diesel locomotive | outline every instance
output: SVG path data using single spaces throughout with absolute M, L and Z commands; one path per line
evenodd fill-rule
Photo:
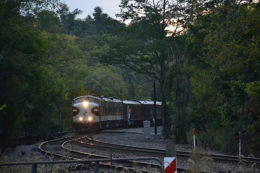
M 90 131 L 94 129 L 106 129 L 118 127 L 136 126 L 141 125 L 143 121 L 148 120 L 154 123 L 154 101 L 146 100 L 139 101 L 123 100 L 118 99 L 114 98 L 109 98 L 87 95 L 85 96 L 80 96 L 74 99 L 72 104 L 73 106 L 73 125 L 75 129 L 79 130 Z M 157 122 L 161 122 L 161 102 L 157 101 L 156 103 L 157 115 Z

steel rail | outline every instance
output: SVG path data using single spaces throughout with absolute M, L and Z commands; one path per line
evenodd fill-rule
M 236 162 L 240 162 L 242 160 L 246 162 L 251 162 L 255 163 L 260 164 L 260 158 L 247 157 L 243 157 L 228 155 L 222 154 L 224 155 L 220 154 L 207 154 L 195 153 L 195 155 L 198 154 L 196 155 L 203 156 L 209 156 L 213 158 L 214 160 L 219 161 L 225 161 Z M 181 151 L 177 151 L 177 156 L 188 157 L 193 153 L 191 152 Z
M 71 140 L 71 142 L 74 142 L 81 145 L 85 146 L 89 146 L 99 148 L 104 148 L 116 150 L 124 150 L 129 152 L 130 151 L 140 152 L 145 153 L 161 155 L 162 156 L 166 154 L 166 151 L 164 150 L 151 149 L 138 147 L 123 145 L 114 144 L 101 142 L 99 141 L 93 140 L 87 137 L 84 137 L 91 143 L 83 142 L 81 139 L 85 139 L 83 138 L 79 139 L 79 140 Z
M 72 137 L 64 137 L 66 138 L 62 138 L 51 140 L 50 140 L 40 143 L 39 147 L 38 145 L 38 150 L 43 153 L 47 155 L 54 156 L 64 159 L 73 160 L 81 160 L 77 158 L 64 155 L 53 152 L 47 151 L 49 150 L 44 149 L 44 146 L 48 144 L 48 143 L 55 142 L 63 140 L 69 139 Z
M 85 137 L 85 138 L 94 143 L 96 143 L 100 144 L 100 146 L 104 147 L 109 146 L 113 146 L 115 149 L 120 148 L 132 151 L 148 152 L 152 153 L 161 154 L 166 154 L 166 150 L 156 149 L 152 148 L 148 148 L 136 147 L 127 145 L 123 145 L 108 143 L 97 140 L 92 139 L 94 138 Z M 242 157 L 229 155 L 215 154 L 207 154 L 197 153 L 201 156 L 209 156 L 218 161 L 227 161 L 238 162 L 242 160 L 242 161 L 249 162 L 253 162 L 257 164 L 260 164 L 260 158 L 246 157 Z M 176 155 L 180 157 L 189 157 L 192 153 L 193 152 L 183 151 L 176 151 Z
M 69 151 L 70 152 L 77 153 L 83 155 L 88 155 L 93 156 L 97 158 L 111 158 L 111 155 L 110 157 L 108 156 L 99 155 L 91 153 L 79 151 L 77 150 L 75 150 L 65 147 L 66 144 L 72 142 L 76 142 L 81 139 L 87 137 L 85 136 L 86 137 L 81 137 L 76 139 L 72 139 L 64 142 L 62 145 L 62 146 L 64 149 Z M 157 168 L 162 166 L 160 165 L 154 164 L 142 162 L 137 162 L 133 163 L 131 162 L 127 162 L 130 164 L 134 164 L 147 166 L 148 165 L 154 168 L 159 169 Z
M 260 162 L 260 158 L 252 157 L 247 157 L 241 156 L 243 157 L 229 155 L 221 154 L 205 154 L 199 153 L 200 156 L 211 156 L 213 159 L 227 161 L 234 161 L 239 162 L 237 161 L 243 160 L 249 162 Z M 91 141 L 96 143 L 100 143 L 102 145 L 108 145 L 117 147 L 121 147 L 123 148 L 125 147 L 130 149 L 128 150 L 138 150 L 144 152 L 151 152 L 163 154 L 166 154 L 166 150 L 165 150 L 150 148 L 135 147 L 128 145 L 123 145 L 108 143 L 92 139 L 87 137 L 87 139 Z M 185 156 L 189 157 L 192 152 L 184 151 L 176 151 L 177 156 Z
M 109 159 L 114 161 L 119 159 L 115 159 L 103 156 L 85 152 L 74 150 L 71 149 L 66 147 L 65 145 L 72 140 L 76 140 L 75 139 L 71 139 L 71 137 L 65 137 L 67 138 L 62 138 L 46 141 L 41 143 L 38 148 L 42 153 L 64 159 L 79 161 L 85 159 L 75 158 L 77 157 L 72 157 L 65 155 L 60 154 L 53 152 L 51 152 L 45 149 L 44 148 L 43 146 L 48 144 L 49 143 L 53 143 L 64 140 L 68 140 L 61 144 L 61 148 L 65 150 L 70 153 L 74 153 L 78 155 L 81 155 L 91 157 L 95 157 L 91 159 L 98 159 L 102 161 L 98 164 L 106 168 L 111 167 L 111 164 L 103 163 L 102 160 L 105 159 Z M 118 169 L 121 169 L 136 170 L 136 168 L 131 167 L 123 165 L 112 165 Z M 128 161 L 132 159 L 130 158 L 129 160 L 128 158 L 124 160 L 132 164 L 134 163 L 138 165 L 142 164 L 143 165 L 145 164 L 145 166 L 149 165 L 153 165 L 152 164 L 144 163 L 140 162 L 136 162 Z M 158 168 L 162 169 L 161 165 L 156 165 L 158 170 Z M 147 170 L 139 169 L 142 172 L 147 172 Z M 140 158 L 144 158 L 142 157 L 137 157 Z M 140 160 L 144 160 L 142 159 L 137 159 Z M 143 159 L 146 160 L 150 160 L 148 159 Z M 150 171 L 148 172 L 152 172 L 154 171 Z M 145 157 L 148 158 L 150 157 Z M 158 157 L 157 159 L 159 160 Z

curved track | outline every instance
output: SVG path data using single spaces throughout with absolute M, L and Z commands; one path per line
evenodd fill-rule
M 88 137 L 83 137 L 76 141 L 70 141 L 73 143 L 78 146 L 86 147 L 90 147 L 92 148 L 94 147 L 98 149 L 107 150 L 114 153 L 118 151 L 122 151 L 125 153 L 137 153 L 143 156 L 147 156 L 158 157 L 163 160 L 162 158 L 165 156 L 166 152 L 165 150 L 153 149 L 143 148 L 124 145 L 113 144 L 99 141 Z M 259 169 L 260 163 L 260 158 L 243 157 L 239 158 L 238 156 L 225 155 L 217 154 L 209 154 L 193 153 L 186 151 L 177 151 L 177 158 L 183 158 L 187 161 L 192 155 L 197 157 L 204 158 L 212 158 L 214 162 L 219 163 L 224 163 L 237 164 L 237 165 L 242 163 L 245 167 L 246 165 L 250 166 L 254 165 L 254 167 Z
M 135 154 L 144 156 L 163 157 L 165 156 L 166 152 L 165 150 L 153 149 L 137 147 L 125 145 L 121 145 L 108 143 L 99 141 L 88 137 L 89 136 L 86 136 L 77 140 L 72 140 L 71 142 L 75 143 L 77 145 L 90 148 L 102 149 L 111 151 L 116 152 L 114 151 L 119 151 L 135 153 Z
M 80 143 L 80 139 L 81 140 L 85 138 L 89 138 L 89 136 L 84 136 L 82 137 L 69 137 L 46 141 L 41 143 L 38 148 L 41 152 L 47 155 L 49 155 L 55 158 L 70 160 L 74 160 L 95 159 L 105 159 L 110 158 L 109 155 L 103 154 L 96 154 L 97 152 L 97 147 L 93 145 L 92 147 L 88 146 L 86 150 L 83 151 L 82 148 L 77 147 L 79 146 L 74 146 L 74 143 Z M 161 168 L 157 163 L 157 165 L 152 163 L 142 162 L 125 161 L 124 163 L 117 163 L 113 162 L 113 164 L 111 163 L 99 163 L 103 170 L 104 169 L 111 169 L 112 167 L 117 169 L 124 170 L 137 170 L 143 172 L 161 172 Z M 90 162 L 87 167 L 91 166 Z M 90 151 L 85 151 L 87 150 L 92 150 Z M 79 168 L 82 169 L 82 167 Z
M 39 150 L 47 155 L 55 156 L 53 157 L 70 160 L 96 159 L 108 159 L 134 157 L 156 157 L 161 159 L 165 156 L 166 152 L 165 150 L 143 148 L 123 145 L 113 144 L 92 139 L 90 133 L 89 135 L 69 137 L 46 141 L 39 145 Z M 211 157 L 215 162 L 222 163 L 239 163 L 254 164 L 257 169 L 260 165 L 260 158 L 242 157 L 226 155 L 214 154 L 203 154 L 197 153 L 196 156 L 203 157 Z M 137 162 L 127 161 L 124 163 L 117 163 L 113 162 L 113 167 L 130 170 L 137 169 L 137 164 L 139 169 L 143 172 L 161 172 L 161 167 L 153 162 Z M 177 151 L 177 158 L 183 158 L 188 160 L 191 156 L 191 152 L 181 151 Z M 107 169 L 109 167 L 111 168 L 112 163 L 101 163 L 101 166 Z M 177 169 L 180 171 L 184 171 L 186 169 Z M 149 171 L 146 168 L 149 167 Z

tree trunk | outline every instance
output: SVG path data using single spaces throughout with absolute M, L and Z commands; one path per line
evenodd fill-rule
M 187 143 L 187 139 L 186 132 L 187 128 L 186 109 L 188 101 L 189 95 L 189 81 L 187 75 L 183 74 L 177 75 L 175 92 L 176 98 L 176 127 L 175 131 L 176 135 L 176 142 L 181 143 Z
M 167 93 L 163 92 L 162 88 L 164 87 L 161 86 L 162 102 L 162 111 L 163 127 L 163 134 L 165 137 L 169 137 L 170 135 L 170 120 L 168 108 L 166 95 L 165 94 Z

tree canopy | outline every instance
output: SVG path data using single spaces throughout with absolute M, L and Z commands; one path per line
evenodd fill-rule
M 220 0 L 184 0 L 180 1 L 168 0 L 122 0 L 120 6 L 122 11 L 117 15 L 127 24 L 112 18 L 99 7 L 93 8 L 93 14 L 79 20 L 78 15 L 82 12 L 78 9 L 72 10 L 65 4 L 57 0 L 9 0 L 0 2 L 0 126 L 1 148 L 8 146 L 20 136 L 46 134 L 71 128 L 71 100 L 80 95 L 90 94 L 125 99 L 152 99 L 152 84 L 155 80 L 159 85 L 158 99 L 162 101 L 164 133 L 166 137 L 173 136 L 176 143 L 191 143 L 191 129 L 196 127 L 198 143 L 200 146 L 236 154 L 237 133 L 241 133 L 242 145 L 242 152 L 246 154 L 252 153 L 259 156 L 260 124 L 259 117 L 259 95 L 260 91 L 259 72 L 260 13 L 259 4 L 250 1 Z

